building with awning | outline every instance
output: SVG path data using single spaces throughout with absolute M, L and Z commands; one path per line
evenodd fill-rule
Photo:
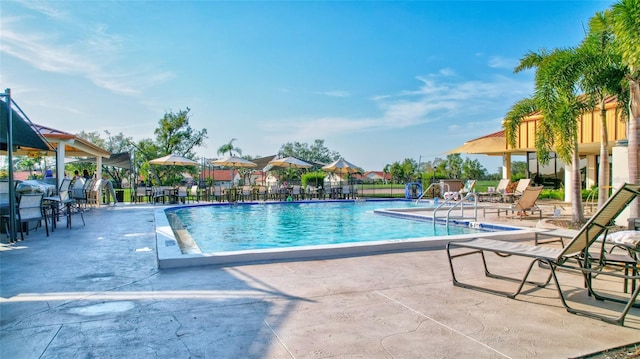
M 46 150 L 19 146 L 14 151 L 14 155 L 27 156 L 56 156 L 56 177 L 59 186 L 64 176 L 64 159 L 67 157 L 89 157 L 96 160 L 96 174 L 97 178 L 101 178 L 101 169 L 103 159 L 107 159 L 111 156 L 111 152 L 103 149 L 87 140 L 70 133 L 38 124 L 31 124 L 31 127 L 41 135 L 46 140 L 49 145 Z
M 500 155 L 507 153 L 522 152 L 511 148 L 507 145 L 504 129 L 475 139 L 467 141 L 461 146 L 446 152 L 448 154 L 462 153 L 473 154 Z
M 466 142 L 462 145 L 445 153 L 455 153 L 484 154 L 490 156 L 502 156 L 503 162 L 503 178 L 511 180 L 511 164 L 512 156 L 521 155 L 526 157 L 528 174 L 530 178 L 535 179 L 536 184 L 558 187 L 570 182 L 572 170 L 571 166 L 564 163 L 552 152 L 549 164 L 543 165 L 537 160 L 535 145 L 536 131 L 539 122 L 542 118 L 542 113 L 534 112 L 523 120 L 516 132 L 516 144 L 513 148 L 507 144 L 504 129 Z M 581 173 L 583 180 L 583 188 L 590 188 L 598 185 L 598 169 L 600 161 L 600 149 L 602 132 L 600 122 L 600 110 L 596 108 L 591 111 L 583 113 L 577 120 L 578 124 L 578 153 L 580 157 Z M 628 163 L 626 143 L 627 139 L 627 122 L 623 120 L 622 112 L 615 97 L 610 97 L 605 101 L 608 148 L 611 158 L 612 173 L 611 178 L 613 183 L 601 185 L 619 187 L 628 177 Z M 565 201 L 570 202 L 571 191 L 565 191 Z
M 0 136 L 0 155 L 8 155 L 11 164 L 12 156 L 28 156 L 32 157 L 43 156 L 56 156 L 56 173 L 57 187 L 59 187 L 64 177 L 65 157 L 84 157 L 95 158 L 96 166 L 96 176 L 100 179 L 103 159 L 109 159 L 112 153 L 87 140 L 70 133 L 33 123 L 20 109 L 12 99 L 8 88 L 4 93 L 0 93 L 0 115 L 1 119 Z M 9 131 L 9 118 L 11 118 L 11 131 Z M 13 150 L 7 151 L 11 142 Z M 10 165 L 10 176 L 13 171 Z

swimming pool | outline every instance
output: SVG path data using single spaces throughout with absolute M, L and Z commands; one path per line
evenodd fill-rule
M 398 216 L 405 219 L 385 218 L 400 224 L 404 230 L 421 224 L 425 227 L 413 233 L 411 238 L 401 239 L 385 238 L 378 240 L 371 240 L 310 245 L 310 242 L 297 246 L 277 247 L 259 247 L 223 251 L 205 252 L 193 241 L 190 233 L 197 229 L 203 222 L 226 222 L 213 214 L 196 212 L 186 215 L 184 226 L 182 220 L 177 219 L 176 211 L 183 211 L 186 207 L 158 208 L 154 213 L 156 232 L 156 249 L 157 261 L 159 269 L 206 265 L 237 265 L 261 262 L 300 260 L 368 255 L 392 252 L 443 249 L 448 241 L 484 237 L 500 238 L 505 236 L 511 239 L 523 238 L 532 233 L 530 229 L 461 220 L 456 222 L 462 226 L 482 228 L 497 231 L 453 235 L 451 230 L 438 230 L 430 235 L 426 231 L 428 227 L 433 228 L 432 218 L 428 216 L 429 210 L 423 203 L 418 209 L 409 201 L 375 201 L 342 201 L 365 211 L 366 215 L 372 215 L 373 208 L 394 208 L 383 212 L 389 215 Z M 226 242 L 242 241 L 242 238 L 231 239 L 230 235 L 244 227 L 256 229 L 256 220 L 266 221 L 264 213 L 275 210 L 280 207 L 301 205 L 297 203 L 256 203 L 250 204 L 197 205 L 188 207 L 214 207 L 238 210 L 237 216 L 244 211 L 256 211 L 253 216 L 241 217 L 236 225 L 219 229 L 215 234 Z M 358 215 L 339 210 L 339 215 L 335 226 L 349 228 Z M 333 205 L 332 201 L 319 201 L 319 203 L 305 202 L 305 209 L 317 208 L 306 217 L 317 217 L 323 209 L 317 205 Z M 351 234 L 374 233 L 387 225 L 377 225 L 364 230 L 348 232 L 340 237 L 352 237 Z M 316 232 L 315 227 L 309 227 L 304 234 Z M 298 226 L 298 219 L 289 217 L 288 221 L 296 220 L 294 225 Z M 275 220 L 271 222 L 286 222 L 286 219 Z M 383 220 L 384 216 L 375 215 L 377 219 Z M 406 218 L 415 219 L 411 221 Z
M 409 201 L 342 201 L 334 202 L 267 203 L 247 205 L 217 205 L 179 208 L 172 211 L 203 253 L 272 248 L 278 248 L 389 240 L 399 240 L 413 238 L 480 233 L 484 230 L 455 225 L 449 226 L 441 224 L 434 226 L 432 221 L 402 219 L 375 214 L 374 210 L 382 208 L 425 208 L 424 203 L 418 206 Z

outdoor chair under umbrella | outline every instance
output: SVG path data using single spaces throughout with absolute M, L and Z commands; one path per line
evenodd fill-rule
M 291 156 L 288 157 L 275 159 L 271 160 L 263 170 L 264 172 L 276 169 L 303 169 L 312 167 L 312 165 L 306 162 Z M 286 179 L 289 180 L 288 174 Z M 285 191 L 289 191 L 286 188 Z
M 174 154 L 170 154 L 165 156 L 151 160 L 150 159 L 149 164 L 157 165 L 172 166 L 197 166 L 198 162 L 185 157 Z M 171 197 L 173 203 L 177 198 L 177 193 L 173 192 L 165 194 Z
M 232 172 L 234 168 L 250 168 L 257 167 L 257 164 L 243 158 L 235 156 L 224 158 L 212 161 L 210 163 L 215 166 L 230 167 Z M 233 196 L 230 191 L 229 201 L 231 201 L 231 197 Z M 233 182 L 232 178 L 229 179 Z
M 342 175 L 345 175 L 357 173 L 362 173 L 363 169 L 341 158 L 321 168 L 325 171 Z M 332 193 L 332 196 L 337 196 L 339 193 Z M 341 192 L 341 188 L 336 189 Z
M 324 166 L 321 168 L 325 171 L 340 174 L 348 174 L 361 173 L 363 170 L 359 167 L 341 158 L 329 164 Z

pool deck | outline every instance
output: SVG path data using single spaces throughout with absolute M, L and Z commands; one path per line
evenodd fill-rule
M 640 341 L 640 309 L 633 308 L 623 327 L 568 313 L 561 304 L 554 286 L 543 289 L 526 291 L 515 300 L 453 286 L 445 251 L 440 249 L 345 258 L 292 261 L 223 267 L 208 266 L 173 269 L 157 269 L 154 212 L 160 206 L 120 204 L 116 207 L 93 208 L 85 213 L 86 227 L 74 216 L 72 229 L 65 228 L 62 220 L 54 233 L 46 237 L 43 228 L 31 232 L 22 243 L 0 245 L 0 358 L 330 358 L 562 358 L 575 357 Z M 562 272 L 561 280 L 574 290 L 571 299 L 605 312 L 620 305 L 598 302 L 585 295 L 581 277 Z M 459 260 L 461 275 L 466 279 L 485 279 L 477 260 Z M 492 261 L 496 269 L 517 274 L 525 263 L 520 259 Z M 489 221 L 535 227 L 538 221 L 487 217 Z M 622 289 L 622 281 L 608 284 L 615 289 Z

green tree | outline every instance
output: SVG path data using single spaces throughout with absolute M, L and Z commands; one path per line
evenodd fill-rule
M 71 173 L 77 170 L 81 175 L 85 169 L 92 175 L 96 170 L 96 163 L 92 161 L 88 161 L 81 157 L 75 157 L 75 161 L 65 166 L 65 169 Z M 87 131 L 82 131 L 76 134 L 78 137 L 82 138 L 103 149 L 110 151 L 105 144 L 105 139 L 101 138 L 100 133 L 97 131 L 85 132 Z
M 116 135 L 112 135 L 110 131 L 105 130 L 106 139 L 102 138 L 97 131 L 89 132 L 82 131 L 76 136 L 83 138 L 113 154 L 127 152 L 131 152 L 133 148 L 133 138 L 124 136 L 122 132 Z M 106 174 L 113 179 L 117 186 L 121 186 L 122 180 L 130 174 L 128 168 L 120 168 L 112 166 L 104 165 L 102 167 L 102 172 Z M 95 164 L 91 163 L 84 163 L 80 162 L 75 164 L 76 166 L 73 170 L 77 169 L 81 172 L 86 169 L 90 173 L 96 172 Z
M 216 154 L 224 156 L 227 152 L 229 156 L 234 156 L 234 151 L 239 155 L 243 154 L 242 153 L 242 149 L 233 145 L 233 141 L 234 142 L 238 140 L 236 138 L 232 138 L 229 142 L 219 147 Z M 233 182 L 233 168 L 230 168 L 230 181 Z M 242 177 L 244 182 L 244 179 L 247 173 L 246 171 L 239 172 Z
M 523 178 L 527 178 L 527 162 L 523 161 L 513 161 L 511 164 L 511 172 L 512 176 L 511 180 L 515 181 L 520 179 Z
M 15 166 L 17 170 L 24 171 L 26 170 L 29 171 L 29 178 L 33 178 L 33 172 L 35 168 L 35 165 L 40 162 L 37 158 L 25 157 L 23 158 L 22 158 L 17 161 Z
M 462 172 L 463 159 L 462 159 L 460 154 L 448 154 L 445 161 L 445 169 L 447 177 L 451 179 L 457 179 L 461 178 Z
M 327 148 L 324 144 L 324 140 L 320 139 L 316 139 L 312 144 L 296 142 L 283 144 L 278 152 L 280 156 L 285 157 L 291 156 L 310 163 L 323 163 L 327 164 L 336 160 L 341 157 L 337 151 L 333 151 Z
M 628 151 L 629 181 L 633 183 L 640 183 L 640 85 L 640 0 L 622 0 L 612 6 L 611 12 L 604 16 L 610 18 L 611 30 L 615 37 L 614 43 L 621 56 L 627 71 L 626 75 L 629 85 L 629 99 L 630 97 L 628 136 Z M 640 217 L 640 202 L 636 199 L 630 207 L 630 217 L 635 218 Z
M 234 156 L 234 151 L 238 155 L 242 155 L 242 151 L 240 148 L 233 145 L 233 141 L 234 142 L 238 140 L 234 138 L 227 143 L 223 145 L 218 148 L 217 153 L 219 155 L 223 155 L 223 156 L 228 153 L 230 157 L 231 156 Z
M 535 89 L 533 98 L 524 100 L 514 105 L 505 118 L 505 132 L 511 145 L 515 147 L 515 133 L 522 119 L 536 110 L 541 110 L 542 118 L 538 123 L 535 143 L 538 160 L 542 163 L 548 163 L 550 151 L 554 150 L 563 161 L 572 165 L 572 179 L 571 183 L 572 203 L 572 220 L 576 223 L 584 223 L 584 216 L 582 203 L 578 148 L 578 116 L 591 107 L 579 97 L 577 86 L 581 73 L 579 57 L 574 49 L 556 49 L 550 52 L 543 50 L 538 53 L 531 52 L 525 55 L 516 68 L 515 72 L 535 68 Z M 525 109 L 534 110 L 527 113 Z
M 463 178 L 470 179 L 483 179 L 487 177 L 487 171 L 480 163 L 477 159 L 472 160 L 466 157 L 462 165 L 462 174 Z
M 140 141 L 134 146 L 138 151 L 139 156 L 136 157 L 136 166 L 143 171 L 148 170 L 151 178 L 153 176 L 158 184 L 169 183 L 173 184 L 179 181 L 179 177 L 176 173 L 174 166 L 149 166 L 147 162 L 152 159 L 171 154 L 175 154 L 195 160 L 195 149 L 203 145 L 205 139 L 207 139 L 207 130 L 203 129 L 199 131 L 194 130 L 189 124 L 189 108 L 176 112 L 167 112 L 159 122 L 159 126 L 153 131 L 156 136 L 156 140 L 144 139 Z M 194 176 L 197 172 L 197 168 L 194 165 L 183 168 Z
M 418 166 L 417 162 L 413 159 L 408 158 L 404 160 L 403 161 L 401 165 L 403 172 L 404 176 L 403 179 L 405 183 L 415 181 L 418 176 Z
M 207 137 L 207 130 L 203 129 L 199 131 L 195 131 L 189 124 L 189 114 L 190 110 L 187 106 L 187 109 L 176 112 L 178 113 L 169 112 L 165 114 L 163 118 L 159 121 L 159 127 L 154 130 L 157 144 L 163 155 L 174 154 L 180 155 L 191 159 L 195 158 L 195 148 L 202 146 Z
M 383 169 L 383 173 L 385 176 L 384 181 L 386 185 L 386 180 L 388 173 L 389 175 L 391 170 L 391 166 L 390 164 L 386 164 Z
M 439 157 L 437 157 L 431 162 L 431 166 L 434 172 L 434 180 L 439 177 L 441 178 L 445 176 L 446 160 Z
M 600 146 L 600 160 L 598 176 L 599 187 L 598 200 L 598 207 L 603 206 L 609 196 L 610 177 L 609 172 L 609 149 L 605 102 L 609 96 L 616 96 L 618 100 L 618 105 L 622 110 L 627 106 L 628 100 L 627 82 L 625 78 L 625 72 L 619 52 L 615 51 L 613 44 L 614 37 L 606 23 L 606 19 L 603 13 L 597 13 L 590 21 L 588 34 L 576 51 L 577 58 L 581 66 L 581 75 L 579 84 L 591 106 L 599 109 L 601 135 Z
M 404 171 L 400 163 L 398 162 L 393 162 L 389 168 L 389 172 L 393 183 L 402 183 L 404 178 Z

